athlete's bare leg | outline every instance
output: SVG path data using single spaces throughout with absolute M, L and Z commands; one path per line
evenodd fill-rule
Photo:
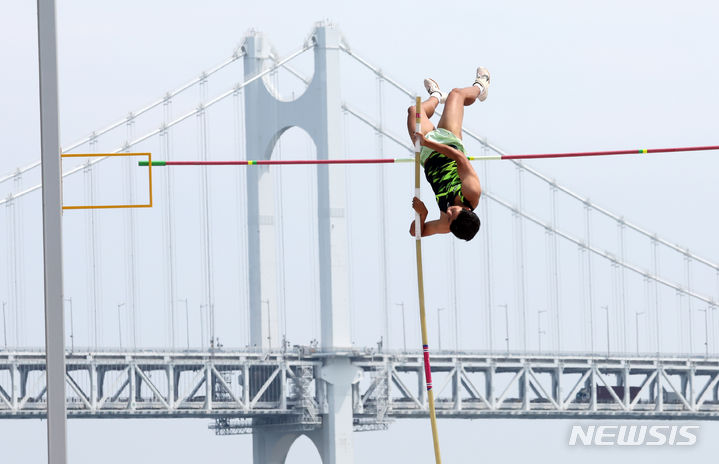
M 462 127 L 464 111 L 464 107 L 473 104 L 481 92 L 480 88 L 476 86 L 453 89 L 449 94 L 445 103 L 444 110 L 437 127 L 446 129 L 450 131 L 459 138 L 462 139 Z
M 439 102 L 438 98 L 434 97 L 430 97 L 423 102 L 422 101 L 420 115 L 421 113 L 421 131 L 424 136 L 429 132 L 436 129 L 429 119 L 432 117 Z M 414 144 L 414 134 L 416 131 L 416 110 L 414 104 L 408 108 L 407 126 L 410 137 Z

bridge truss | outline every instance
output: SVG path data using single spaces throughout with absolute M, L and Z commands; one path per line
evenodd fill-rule
M 348 357 L 357 373 L 351 389 L 355 430 L 385 428 L 393 419 L 427 417 L 428 410 L 421 353 L 315 352 L 310 348 L 301 347 L 291 352 L 264 353 L 241 351 L 173 352 L 75 352 L 67 355 L 67 411 L 70 418 L 203 418 L 216 420 L 211 427 L 219 434 L 251 432 L 254 427 L 273 426 L 305 431 L 320 427 L 327 408 L 323 366 L 328 358 Z M 604 356 L 586 355 L 454 353 L 433 355 L 431 372 L 436 379 L 437 415 L 442 418 L 583 418 L 719 420 L 719 358 L 618 355 Z M 44 353 L 33 351 L 0 352 L 0 419 L 45 418 L 47 408 Z

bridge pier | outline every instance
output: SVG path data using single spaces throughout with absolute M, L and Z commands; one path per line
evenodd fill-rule
M 353 463 L 353 446 L 352 442 L 353 422 L 352 385 L 362 377 L 362 371 L 358 367 L 353 366 L 348 356 L 339 356 L 327 359 L 321 370 L 321 377 L 325 384 L 327 408 L 326 413 L 322 415 L 322 427 L 306 435 L 317 445 L 323 464 Z
M 286 458 L 293 443 L 302 434 L 297 432 L 276 431 L 266 430 L 253 430 L 253 464 L 284 464 Z
M 353 414 L 352 393 L 353 385 L 362 377 L 362 369 L 352 365 L 349 356 L 338 356 L 328 358 L 321 369 L 320 376 L 324 389 L 323 402 L 322 426 L 315 430 L 306 433 L 289 430 L 273 430 L 265 427 L 253 429 L 253 464 L 283 464 L 294 441 L 300 436 L 304 434 L 315 444 L 323 464 L 341 464 L 353 462 L 353 447 L 352 443 L 353 423 Z

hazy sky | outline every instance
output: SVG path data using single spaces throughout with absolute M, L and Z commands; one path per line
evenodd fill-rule
M 265 32 L 281 56 L 299 47 L 317 20 L 328 18 L 337 24 L 353 48 L 399 80 L 421 90 L 421 79 L 430 74 L 445 87 L 465 85 L 479 63 L 492 70 L 491 95 L 480 111 L 468 112 L 467 123 L 511 153 L 527 153 L 716 144 L 719 70 L 719 6 L 714 2 L 622 1 L 566 2 L 338 2 L 128 1 L 117 3 L 70 0 L 58 2 L 58 49 L 60 76 L 61 142 L 67 144 L 153 100 L 228 56 L 250 27 Z M 590 159 L 539 162 L 531 164 L 592 200 L 716 262 L 719 256 L 713 200 L 719 196 L 717 153 L 668 155 L 644 160 Z M 703 423 L 697 447 L 681 449 L 572 449 L 566 446 L 571 421 L 480 420 L 439 422 L 444 462 L 477 462 L 545 458 L 561 462 L 633 462 L 642 457 L 661 463 L 680 459 L 709 460 L 719 449 L 711 438 L 719 429 L 714 423 Z M 70 462 L 176 461 L 215 460 L 249 462 L 251 454 L 251 437 L 216 437 L 206 429 L 207 421 L 172 420 L 158 421 L 70 421 Z M 36 20 L 33 1 L 7 0 L 0 16 L 0 103 L 0 136 L 4 152 L 0 157 L 0 175 L 39 159 L 37 79 Z M 355 434 L 356 463 L 432 461 L 428 421 L 406 421 L 393 424 L 388 431 Z M 44 463 L 45 422 L 39 421 L 4 421 L 0 423 L 0 447 L 3 463 Z M 310 462 L 302 458 L 313 452 L 305 441 L 291 452 L 290 462 Z M 397 118 L 404 118 L 405 107 L 397 107 Z

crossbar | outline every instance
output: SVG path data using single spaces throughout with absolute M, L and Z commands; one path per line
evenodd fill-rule
M 232 165 L 242 166 L 259 165 L 265 166 L 272 165 L 309 165 L 332 164 L 377 164 L 410 163 L 414 162 L 415 158 L 361 158 L 357 159 L 303 160 L 237 160 L 215 161 L 151 161 L 152 166 L 209 166 Z M 471 161 L 502 160 L 520 160 L 579 157 L 633 155 L 703 151 L 719 150 L 719 145 L 710 145 L 706 146 L 677 147 L 644 149 L 637 149 L 579 152 L 532 154 L 504 155 L 500 154 L 492 155 L 466 156 Z M 146 161 L 140 161 L 138 166 L 149 166 L 150 162 Z

